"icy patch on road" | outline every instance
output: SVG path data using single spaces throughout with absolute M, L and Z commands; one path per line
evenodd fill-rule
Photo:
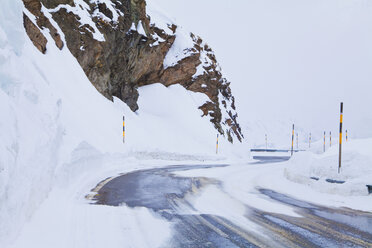
M 272 170 L 272 168 L 264 165 L 239 164 L 226 167 L 227 168 L 212 168 L 204 171 L 202 170 L 194 170 L 178 172 L 176 174 L 181 176 L 204 177 L 218 179 L 222 184 L 222 192 L 218 193 L 219 189 L 209 189 L 212 191 L 210 195 L 204 194 L 197 200 L 206 203 L 214 199 L 219 201 L 214 201 L 213 207 L 220 206 L 216 209 L 221 209 L 227 201 L 226 196 L 218 200 L 214 195 L 219 194 L 225 194 L 235 202 L 254 208 L 258 209 L 261 211 L 273 212 L 295 217 L 301 217 L 293 209 L 293 208 L 280 203 L 274 202 L 268 197 L 261 194 L 257 188 L 262 181 L 263 183 L 270 173 L 279 169 Z M 226 211 L 220 211 L 221 214 Z
M 241 200 L 233 197 L 225 192 L 221 190 L 214 185 L 210 185 L 203 189 L 202 189 L 201 193 L 195 196 L 189 197 L 188 196 L 188 200 L 195 209 L 196 210 L 194 214 L 204 215 L 204 214 L 222 217 L 228 220 L 242 228 L 257 233 L 257 235 L 262 235 L 261 228 L 260 226 L 246 218 L 245 215 L 249 215 L 249 211 Z M 184 174 L 182 171 L 176 174 Z

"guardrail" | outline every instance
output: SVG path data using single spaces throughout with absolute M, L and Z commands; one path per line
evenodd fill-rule
M 249 151 L 254 152 L 289 152 L 292 150 L 287 149 L 252 149 Z M 295 152 L 306 151 L 304 150 L 293 150 Z

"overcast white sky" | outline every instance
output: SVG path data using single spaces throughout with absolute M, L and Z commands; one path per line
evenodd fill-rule
M 268 121 L 273 120 L 294 121 L 309 131 L 320 132 L 324 129 L 337 132 L 339 115 L 339 102 L 344 100 L 345 124 L 354 135 L 372 137 L 372 1 L 366 0 L 233 0 L 229 1 L 217 0 L 147 0 L 154 2 L 179 24 L 202 37 L 214 49 L 225 76 L 232 82 L 232 90 L 237 99 L 237 104 L 241 122 L 259 120 Z

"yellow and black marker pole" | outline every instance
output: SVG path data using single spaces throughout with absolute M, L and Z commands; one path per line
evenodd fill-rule
M 332 145 L 332 135 L 330 130 L 330 148 Z
M 323 149 L 325 153 L 325 151 L 326 137 L 326 133 L 324 130 L 324 141 L 323 148 L 325 149 Z
M 218 142 L 219 134 L 217 134 L 216 148 L 216 154 L 218 154 Z
M 348 133 L 346 129 L 346 143 L 348 140 Z
M 309 149 L 311 146 L 311 132 L 309 135 Z
M 338 173 L 340 173 L 341 165 L 341 160 L 342 144 L 342 131 L 343 115 L 343 102 L 341 102 L 340 109 L 340 122 L 339 139 L 339 160 Z
M 294 137 L 294 125 L 293 123 L 292 130 L 292 136 L 291 151 L 291 157 L 293 155 L 293 151 Z
M 123 116 L 123 143 L 125 143 L 125 116 Z

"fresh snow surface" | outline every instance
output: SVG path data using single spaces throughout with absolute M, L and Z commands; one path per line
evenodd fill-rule
M 153 25 L 163 30 L 166 34 L 170 35 L 174 35 L 173 31 L 170 28 L 174 22 L 163 14 L 163 12 L 151 1 L 147 1 L 146 11 L 150 19 L 150 25 Z M 149 45 L 151 47 L 159 45 L 159 42 L 164 42 L 165 40 L 161 38 L 158 34 L 154 33 L 153 35 L 152 33 L 152 38 L 156 40 L 153 44 Z
M 86 144 L 82 144 L 75 150 L 70 164 L 66 165 L 66 169 L 55 178 L 55 185 L 48 198 L 38 209 L 26 224 L 16 242 L 9 246 L 14 248 L 33 247 L 103 247 L 159 247 L 170 234 L 170 224 L 154 215 L 146 208 L 138 208 L 132 209 L 126 206 L 114 207 L 98 205 L 92 205 L 90 200 L 85 199 L 85 195 L 99 182 L 108 177 L 115 176 L 121 173 L 150 167 L 159 162 L 155 160 L 140 161 L 135 156 L 111 155 L 100 154 L 93 148 Z
M 147 36 L 143 27 L 142 21 L 139 21 L 137 27 L 137 32 L 142 35 L 146 37 Z
M 362 140 L 351 140 L 343 143 L 342 161 L 340 173 L 338 173 L 338 155 L 339 147 L 336 143 L 324 153 L 320 154 L 314 154 L 309 152 L 303 153 L 298 153 L 288 162 L 288 166 L 284 173 L 285 177 L 292 181 L 310 186 L 319 192 L 323 192 L 333 194 L 349 196 L 368 196 L 367 185 L 372 185 L 372 156 L 371 152 L 372 146 L 372 139 L 364 139 Z M 333 184 L 326 181 L 326 179 L 341 181 L 346 181 L 342 184 Z M 318 178 L 319 180 L 310 179 L 311 177 Z
M 272 212 L 297 216 L 290 207 L 272 202 L 256 192 L 258 187 L 272 189 L 313 203 L 372 211 L 372 197 L 366 195 L 365 184 L 371 182 L 372 139 L 356 140 L 352 138 L 344 145 L 343 166 L 340 174 L 337 173 L 337 143 L 323 154 L 321 141 L 314 142 L 309 152 L 295 154 L 291 161 L 274 164 L 250 164 L 247 158 L 249 154 L 246 144 L 232 146 L 224 139 L 219 140 L 219 154 L 215 155 L 216 131 L 207 118 L 201 118 L 201 112 L 197 107 L 207 99 L 204 95 L 189 92 L 180 86 L 165 87 L 159 84 L 139 88 L 139 111 L 134 113 L 116 97 L 112 103 L 103 97 L 91 84 L 76 60 L 65 47 L 61 52 L 57 49 L 47 30 L 42 30 L 48 40 L 47 54 L 43 55 L 35 48 L 25 33 L 22 18 L 23 5 L 20 1 L 3 0 L 0 10 L 0 130 L 0 247 L 66 247 L 160 247 L 170 234 L 170 225 L 144 208 L 131 209 L 123 205 L 116 208 L 92 205 L 85 197 L 98 182 L 118 174 L 140 169 L 177 164 L 230 163 L 226 158 L 239 158 L 247 162 L 237 163 L 229 167 L 182 172 L 181 175 L 213 177 L 222 180 L 224 187 L 224 192 L 214 186 L 208 186 L 193 202 L 200 213 L 211 213 L 223 216 L 254 231 L 256 226 L 242 218 L 244 204 Z M 265 132 L 272 132 L 268 139 L 279 140 L 285 147 L 290 141 L 291 121 L 258 125 L 247 135 L 248 142 L 262 147 Z M 170 66 L 183 58 L 192 44 L 192 38 L 178 27 L 176 42 L 167 58 L 166 66 Z M 83 6 L 69 9 L 81 17 L 81 23 L 93 25 L 87 17 L 87 7 L 82 0 L 74 0 Z M 308 128 L 301 132 L 300 148 L 306 148 Z M 327 177 L 346 181 L 344 185 L 331 184 L 324 181 Z M 159 14 L 151 20 L 166 26 L 170 23 Z M 126 119 L 126 134 L 125 145 L 122 140 L 122 118 L 124 114 Z M 95 32 L 97 40 L 104 40 L 99 32 Z M 310 180 L 311 176 L 320 177 L 319 181 Z M 319 133 L 315 140 L 322 139 Z M 281 131 L 275 132 L 277 125 Z M 43 8 L 44 14 L 49 11 Z
M 355 157 L 349 161 L 345 159 L 345 166 L 340 177 L 346 180 L 345 185 L 311 180 L 309 176 L 330 174 L 331 179 L 336 173 L 331 173 L 329 168 L 331 164 L 325 163 L 327 159 L 318 159 L 317 155 L 303 154 L 297 154 L 293 159 L 286 162 L 267 164 L 257 163 L 238 163 L 228 167 L 195 170 L 176 172 L 176 174 L 181 176 L 214 178 L 222 182 L 222 188 L 214 185 L 209 186 L 197 197 L 191 200 L 199 214 L 215 214 L 237 222 L 243 227 L 247 227 L 247 223 L 239 223 L 239 210 L 242 204 L 265 211 L 298 217 L 298 215 L 289 205 L 274 202 L 268 197 L 261 194 L 258 190 L 259 188 L 270 189 L 301 200 L 320 205 L 335 207 L 345 207 L 365 211 L 372 212 L 372 196 L 367 194 L 366 182 L 371 182 L 372 178 L 371 167 L 371 162 L 368 167 L 363 164 L 359 164 L 360 160 Z M 299 158 L 307 155 L 309 157 L 314 156 L 311 161 L 317 159 L 320 163 L 310 167 L 306 162 Z M 331 168 L 337 172 L 337 162 Z M 226 211 L 226 206 L 235 211 Z M 372 156 L 370 155 L 367 161 L 371 161 Z M 317 173 L 308 173 L 308 171 L 316 171 Z M 347 168 L 352 166 L 354 171 Z M 345 150 L 345 155 L 349 153 Z M 325 168 L 320 168 L 321 164 Z M 372 146 L 368 146 L 371 150 Z
M 61 235 L 59 240 L 72 234 L 65 230 L 69 228 L 77 228 L 81 224 L 73 211 L 77 211 L 82 214 L 90 212 L 83 209 L 91 206 L 81 200 L 89 190 L 85 188 L 77 193 L 73 191 L 86 183 L 82 178 L 87 174 L 96 176 L 93 185 L 104 178 L 100 156 L 109 158 L 115 154 L 139 160 L 192 160 L 200 162 L 206 159 L 221 159 L 238 151 L 221 137 L 219 155 L 215 155 L 216 130 L 207 118 L 201 118 L 202 113 L 198 108 L 206 99 L 205 95 L 188 92 L 181 86 L 166 87 L 157 84 L 141 88 L 139 102 L 140 110 L 134 113 L 116 97 L 113 103 L 102 96 L 89 81 L 78 63 L 65 46 L 62 52 L 57 48 L 47 30 L 42 31 L 48 40 L 47 54 L 43 55 L 35 48 L 24 31 L 22 17 L 23 5 L 17 1 L 7 0 L 2 3 L 5 7 L 0 9 L 0 128 L 0 238 L 1 247 L 7 247 L 21 234 L 20 246 L 24 247 L 23 238 L 35 236 L 37 231 L 55 224 Z M 92 207 L 91 218 L 97 218 L 98 213 L 106 212 L 112 216 L 122 211 L 128 215 L 132 213 L 130 209 L 108 210 Z M 86 235 L 99 238 L 97 232 L 106 228 L 98 222 L 97 229 L 87 231 Z M 126 119 L 126 139 L 124 145 L 122 139 L 122 119 L 124 114 Z M 87 147 L 90 155 L 81 160 L 78 155 L 82 148 Z M 161 235 L 157 237 L 149 237 L 150 242 L 160 243 Z M 126 159 L 122 159 L 119 163 L 123 172 L 127 163 Z M 85 11 L 70 9 L 79 12 L 84 23 Z M 49 248 L 53 236 L 48 240 L 42 232 Z M 65 240 L 65 247 L 71 247 L 71 240 Z M 50 216 L 52 210 L 65 212 Z M 152 222 L 167 226 L 155 218 Z M 53 217 L 57 219 L 48 226 L 44 221 L 54 221 Z M 30 228 L 21 229 L 29 222 Z M 131 227 L 124 224 L 122 231 Z M 139 209 L 137 213 L 149 214 Z M 57 210 L 56 206 L 67 206 Z
M 172 24 L 175 24 L 175 22 L 167 16 L 163 14 L 164 12 L 152 1 L 147 1 L 146 11 L 148 15 L 150 18 L 150 25 L 154 25 L 163 30 L 169 35 L 173 35 L 173 31 L 169 28 Z
M 193 48 L 194 44 L 194 43 L 190 35 L 190 32 L 185 31 L 181 26 L 177 26 L 176 33 L 175 32 L 176 38 L 172 46 L 168 52 L 165 58 L 163 63 L 164 69 L 171 67 L 175 65 L 180 61 L 185 58 L 189 56 L 193 53 L 191 49 Z

